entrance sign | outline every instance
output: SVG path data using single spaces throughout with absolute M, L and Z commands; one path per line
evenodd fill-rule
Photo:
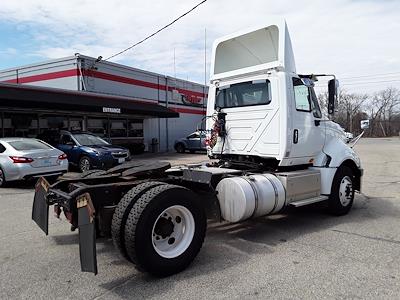
M 121 109 L 119 108 L 113 108 L 107 107 L 103 107 L 103 112 L 106 113 L 115 113 L 119 114 L 121 113 Z

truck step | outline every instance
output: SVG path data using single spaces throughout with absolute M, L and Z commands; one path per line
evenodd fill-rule
M 297 201 L 290 203 L 290 205 L 295 207 L 299 207 L 315 203 L 327 200 L 328 198 L 328 196 L 317 196 L 319 197 L 315 197 L 307 199 Z

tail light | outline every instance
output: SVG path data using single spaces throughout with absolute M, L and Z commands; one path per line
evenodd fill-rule
M 60 160 L 62 160 L 67 159 L 67 155 L 64 153 L 58 156 L 59 161 Z
M 10 159 L 14 162 L 12 163 L 30 163 L 34 161 L 32 158 L 25 157 L 11 156 L 10 155 Z

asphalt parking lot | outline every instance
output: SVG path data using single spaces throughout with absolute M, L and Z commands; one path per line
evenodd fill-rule
M 0 299 L 16 298 L 29 299 L 52 298 L 85 299 L 129 299 L 152 298 L 156 299 L 271 298 L 300 299 L 343 298 L 400 299 L 400 138 L 386 138 L 381 139 L 362 139 L 355 148 L 361 157 L 365 171 L 362 195 L 357 195 L 353 209 L 348 216 L 334 217 L 325 214 L 318 208 L 307 208 L 291 210 L 286 214 L 266 217 L 236 225 L 210 224 L 204 246 L 193 264 L 182 273 L 163 279 L 157 279 L 139 272 L 130 264 L 118 256 L 110 240 L 100 239 L 97 245 L 99 272 L 97 276 L 80 272 L 77 232 L 70 232 L 68 222 L 50 217 L 49 236 L 45 236 L 30 219 L 33 194 L 32 186 L 26 185 L 15 185 L 0 190 Z M 173 163 L 207 160 L 205 156 L 188 154 L 178 156 L 173 154 Z

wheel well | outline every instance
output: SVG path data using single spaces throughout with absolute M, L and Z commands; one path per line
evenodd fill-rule
M 81 153 L 79 156 L 78 162 L 77 162 L 79 165 L 80 160 L 84 157 L 90 158 L 88 159 L 91 160 L 91 157 L 85 153 Z
M 347 159 L 349 160 L 345 160 L 341 165 L 341 166 L 345 166 L 351 169 L 353 172 L 355 176 L 354 185 L 354 189 L 358 191 L 360 191 L 361 185 L 361 175 L 362 177 L 361 171 L 357 166 L 353 160 Z
M 177 142 L 174 146 L 175 150 L 177 146 L 180 145 L 182 145 L 185 149 L 186 147 L 186 145 L 182 142 Z

